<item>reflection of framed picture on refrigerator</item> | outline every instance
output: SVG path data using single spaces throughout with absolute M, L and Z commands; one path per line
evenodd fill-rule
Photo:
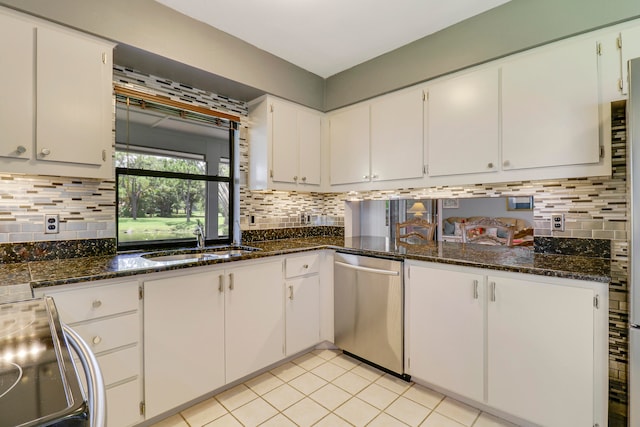
M 511 211 L 522 210 L 533 210 L 533 196 L 518 196 L 514 197 L 506 197 L 507 210 Z
M 443 199 L 442 203 L 442 207 L 445 208 L 459 208 L 459 200 L 457 199 Z

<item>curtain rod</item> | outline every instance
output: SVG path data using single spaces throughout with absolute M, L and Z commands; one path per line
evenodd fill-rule
M 150 94 L 121 86 L 116 84 L 114 87 L 115 94 L 121 95 L 166 105 L 193 112 L 209 116 L 221 118 L 237 122 L 240 122 L 240 117 L 238 116 L 213 110 L 207 108 L 195 106 L 187 103 L 179 102 L 163 96 L 155 95 Z

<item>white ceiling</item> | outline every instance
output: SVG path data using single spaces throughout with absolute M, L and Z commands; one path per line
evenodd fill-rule
M 223 31 L 318 75 L 325 78 L 500 5 L 510 0 L 274 0 L 155 0 L 160 3 Z

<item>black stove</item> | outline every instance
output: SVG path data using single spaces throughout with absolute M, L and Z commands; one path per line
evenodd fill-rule
M 58 315 L 54 302 L 51 298 L 43 298 L 0 304 L 0 427 L 33 426 L 87 426 L 87 406 Z

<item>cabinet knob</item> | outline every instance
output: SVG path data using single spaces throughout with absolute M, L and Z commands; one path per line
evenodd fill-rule
M 97 345 L 101 343 L 102 339 L 100 336 L 94 336 L 92 339 L 92 343 L 95 345 Z
M 41 155 L 43 156 L 47 156 L 51 154 L 51 153 L 50 149 L 46 148 L 42 148 L 40 152 Z
M 492 169 L 494 166 L 492 162 L 490 162 L 487 164 L 487 168 Z
M 373 174 L 375 175 L 372 175 L 372 179 L 378 179 L 379 176 L 377 174 Z
M 369 179 L 369 175 L 364 175 L 363 178 L 364 180 L 368 180 Z
M 302 179 L 303 182 L 306 182 L 306 178 L 307 180 L 306 176 L 303 176 Z
M 510 166 L 510 162 L 509 160 L 505 160 L 504 162 L 503 160 L 503 165 L 504 167 L 508 167 Z
M 92 303 L 92 307 L 96 309 L 100 307 L 101 307 L 102 303 L 101 300 L 94 300 Z
M 297 181 L 298 179 L 297 175 L 296 177 L 295 175 L 293 178 L 294 181 Z
M 19 145 L 16 150 L 16 151 L 18 154 L 22 154 L 26 152 L 26 148 L 24 146 L 20 145 Z
M 309 267 L 309 265 L 308 264 L 304 264 L 303 267 L 304 269 L 308 269 Z

